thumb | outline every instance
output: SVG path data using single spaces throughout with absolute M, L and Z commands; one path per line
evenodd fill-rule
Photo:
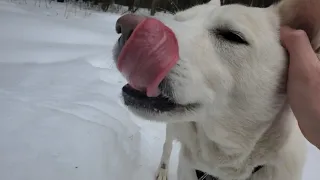
M 308 66 L 313 65 L 318 62 L 318 59 L 311 45 L 307 35 L 305 31 L 301 30 L 297 30 L 284 26 L 286 27 L 281 27 L 280 32 L 280 39 L 284 47 L 288 50 L 290 57 L 290 63 L 298 63 L 301 65 Z

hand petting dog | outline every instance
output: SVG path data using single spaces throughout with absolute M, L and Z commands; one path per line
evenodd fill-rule
M 307 35 L 304 30 L 297 30 L 287 27 L 282 27 L 280 32 L 281 38 L 283 45 L 288 51 L 290 57 L 290 61 L 288 75 L 288 94 L 289 102 L 291 106 L 292 110 L 298 121 L 300 129 L 309 142 L 316 146 L 320 149 L 320 79 L 320 65 L 319 60 L 311 45 Z

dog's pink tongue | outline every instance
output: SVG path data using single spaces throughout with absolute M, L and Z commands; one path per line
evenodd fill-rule
M 119 56 L 118 63 L 117 65 L 119 70 L 125 77 L 132 87 L 140 91 L 145 91 L 148 96 L 158 96 L 158 87 L 160 83 L 168 73 L 173 66 L 178 62 L 178 46 L 176 38 L 171 29 L 170 29 L 161 22 L 152 18 L 145 18 L 135 29 L 123 48 Z

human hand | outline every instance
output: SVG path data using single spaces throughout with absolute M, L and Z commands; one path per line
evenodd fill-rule
M 316 54 L 312 48 L 306 33 L 301 30 L 295 30 L 288 27 L 282 27 L 280 31 L 280 38 L 283 45 L 287 50 L 290 56 L 287 88 L 289 103 L 294 114 L 297 119 L 300 128 L 303 134 L 309 142 L 316 146 L 320 149 L 320 63 Z

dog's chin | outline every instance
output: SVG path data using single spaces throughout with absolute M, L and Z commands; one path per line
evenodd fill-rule
M 122 96 L 124 104 L 128 107 L 128 109 L 136 115 L 149 120 L 163 121 L 163 118 L 173 117 L 176 116 L 187 115 L 193 112 L 198 108 L 199 108 L 199 104 L 195 103 L 187 104 L 185 105 L 177 103 L 174 99 L 169 96 L 162 93 L 156 97 L 148 97 L 145 93 L 135 90 L 131 86 L 127 84 L 122 89 Z

